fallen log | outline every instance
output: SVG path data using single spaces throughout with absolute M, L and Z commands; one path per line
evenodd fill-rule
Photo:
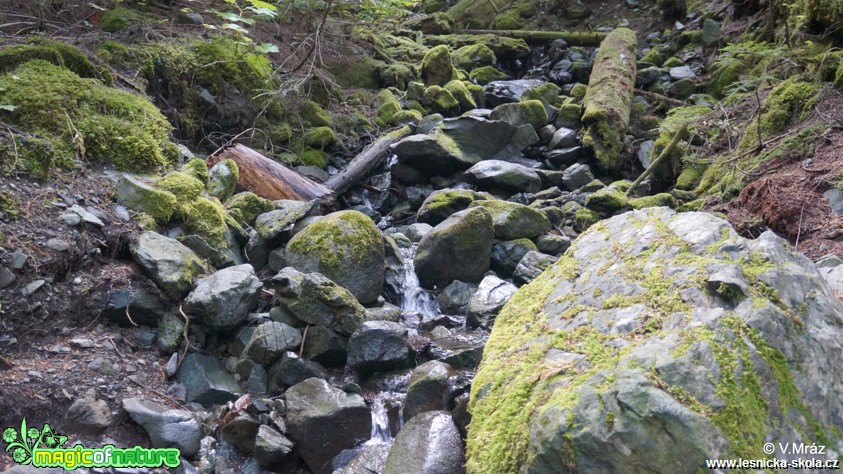
M 374 169 L 387 154 L 390 146 L 410 134 L 412 129 L 408 126 L 404 126 L 385 135 L 380 138 L 351 160 L 345 169 L 330 178 L 326 181 L 325 185 L 332 189 L 337 196 L 343 194 L 359 180 Z
M 310 201 L 316 199 L 329 199 L 332 195 L 332 189 L 320 184 L 242 144 L 237 144 L 224 149 L 208 158 L 208 167 L 230 158 L 237 164 L 239 171 L 239 177 L 238 186 L 267 199 L 274 200 L 284 199 L 289 200 Z
M 558 39 L 562 39 L 572 46 L 597 46 L 607 37 L 607 33 L 593 32 L 559 31 L 539 31 L 517 30 L 486 30 L 471 29 L 455 32 L 457 33 L 477 35 L 484 34 L 490 34 L 518 39 L 522 39 L 529 43 L 541 43 Z
M 612 172 L 619 168 L 624 135 L 628 127 L 636 73 L 636 58 L 634 53 L 637 41 L 635 32 L 626 28 L 618 28 L 609 33 L 600 45 L 599 52 L 595 60 L 584 100 L 582 122 L 584 126 L 583 144 L 593 150 L 599 164 L 605 171 Z

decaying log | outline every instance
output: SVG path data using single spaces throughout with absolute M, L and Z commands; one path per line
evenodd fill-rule
M 337 196 L 343 194 L 359 180 L 374 169 L 387 154 L 389 150 L 390 145 L 400 140 L 411 133 L 411 128 L 408 126 L 404 126 L 383 136 L 376 141 L 359 154 L 348 164 L 344 170 L 328 179 L 325 184 L 332 189 Z
M 317 199 L 329 199 L 333 193 L 331 189 L 314 181 L 242 144 L 237 144 L 208 157 L 208 167 L 230 158 L 237 164 L 239 171 L 239 177 L 238 186 L 267 199 L 276 200 L 280 199 L 306 201 Z
M 478 35 L 481 34 L 490 34 L 518 39 L 522 39 L 528 43 L 541 43 L 558 39 L 562 39 L 572 46 L 597 46 L 607 37 L 607 33 L 593 32 L 559 31 L 538 31 L 516 30 L 482 30 L 473 29 L 459 31 L 458 33 Z
M 605 171 L 613 172 L 619 168 L 624 135 L 628 127 L 636 73 L 636 59 L 635 55 L 636 33 L 628 28 L 618 28 L 609 33 L 600 45 L 599 52 L 595 60 L 584 100 L 582 122 L 584 126 L 583 144 L 593 149 L 599 164 Z

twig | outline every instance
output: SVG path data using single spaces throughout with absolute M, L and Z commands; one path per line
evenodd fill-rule
M 297 71 L 306 64 L 316 49 L 319 42 L 319 37 L 324 26 L 326 22 L 330 11 L 332 6 L 332 0 L 326 2 L 325 7 L 321 21 L 316 30 L 314 34 L 314 40 L 310 49 L 307 53 L 304 58 L 297 66 L 292 69 L 289 73 L 293 73 Z
M 647 168 L 634 182 L 627 191 L 626 194 L 628 196 L 636 189 L 645 178 L 651 174 L 658 164 L 659 164 L 671 153 L 687 130 L 688 126 L 686 121 L 677 132 L 669 144 L 651 164 Z
M 127 377 L 127 381 L 128 380 L 142 388 L 150 391 L 161 397 L 171 401 L 181 407 L 185 407 L 185 404 L 176 399 L 172 397 L 162 393 L 146 385 L 144 385 L 138 382 L 131 377 Z
M 178 371 L 189 350 L 190 344 L 188 337 L 189 319 L 182 309 L 182 305 L 180 304 L 178 309 L 180 314 L 185 321 L 185 325 L 182 333 L 185 346 L 184 350 L 182 355 L 177 362 L 176 371 Z
M 302 341 L 300 345 L 299 357 L 302 357 L 304 345 L 305 343 L 309 327 L 309 324 L 307 324 L 303 333 Z
M 120 358 L 121 360 L 125 361 L 124 357 L 117 347 L 113 340 L 114 339 L 110 336 L 107 337 L 107 338 Z
M 125 314 L 128 319 L 130 323 L 136 327 L 138 327 L 138 324 L 135 323 L 132 318 L 129 312 L 130 303 L 129 305 L 128 303 L 125 310 Z

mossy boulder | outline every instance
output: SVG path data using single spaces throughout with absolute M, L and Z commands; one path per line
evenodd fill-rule
M 468 45 L 460 48 L 455 51 L 452 56 L 452 62 L 458 68 L 468 71 L 485 66 L 491 66 L 498 60 L 493 52 L 487 45 L 481 44 Z
M 537 130 L 547 124 L 549 119 L 548 115 L 543 103 L 537 100 L 525 100 L 520 102 L 503 104 L 493 109 L 490 115 L 490 120 L 501 120 L 516 126 L 528 124 Z
M 239 170 L 236 163 L 229 158 L 214 165 L 209 171 L 209 179 L 207 185 L 207 193 L 221 201 L 228 199 L 233 193 L 239 180 Z
M 247 191 L 240 193 L 234 195 L 225 202 L 225 206 L 231 216 L 240 223 L 249 225 L 253 225 L 258 215 L 274 210 L 274 204 L 269 200 Z
M 197 198 L 201 195 L 205 188 L 205 184 L 201 181 L 185 173 L 177 171 L 173 171 L 164 176 L 156 182 L 156 187 L 161 190 L 171 193 L 176 196 L 178 202 L 183 203 Z
M 641 209 L 651 207 L 662 207 L 664 206 L 674 208 L 676 207 L 676 202 L 673 196 L 669 193 L 660 193 L 655 195 L 629 199 L 628 204 L 632 209 Z
M 571 96 L 578 101 L 582 101 L 585 97 L 587 90 L 587 86 L 581 83 L 577 83 L 572 87 L 571 92 Z
M 802 121 L 818 102 L 818 95 L 821 85 L 815 82 L 802 81 L 794 77 L 781 82 L 773 88 L 763 102 L 762 107 L 765 112 L 761 115 L 760 124 L 760 134 L 763 140 L 779 132 L 795 119 Z M 738 147 L 745 150 L 757 144 L 759 129 L 758 121 L 752 121 L 748 127 Z
M 494 229 L 491 214 L 485 208 L 475 207 L 455 213 L 437 225 L 419 242 L 414 261 L 415 268 L 421 285 L 426 288 L 444 288 L 454 280 L 466 282 L 479 282 L 490 265 L 490 256 Z
M 456 212 L 466 209 L 476 200 L 480 200 L 491 199 L 490 195 L 466 189 L 441 189 L 433 192 L 426 198 L 420 207 L 416 215 L 417 222 L 426 223 L 434 226 L 440 223 Z
M 26 44 L 10 46 L 0 50 L 0 73 L 12 70 L 26 62 L 37 59 L 43 60 L 72 71 L 81 77 L 107 79 L 91 62 L 81 50 L 64 43 L 43 38 L 31 38 Z
M 311 101 L 308 101 L 300 105 L 300 110 L 301 116 L 305 123 L 313 127 L 331 127 L 333 123 L 331 116 L 322 106 L 315 102 Z
M 408 84 L 416 79 L 416 74 L 410 65 L 403 63 L 397 62 L 379 67 L 377 71 L 379 82 L 382 86 L 389 87 L 396 87 L 402 90 L 406 89 Z
M 529 251 L 538 251 L 537 246 L 531 240 L 524 238 L 497 242 L 493 244 L 491 256 L 491 267 L 501 278 L 510 278 L 521 260 Z
M 539 86 L 531 88 L 523 93 L 520 99 L 521 101 L 532 100 L 540 100 L 547 109 L 551 107 L 556 108 L 562 104 L 562 100 L 560 96 L 561 88 L 555 84 L 551 83 L 546 83 Z
M 424 89 L 423 103 L 431 112 L 438 113 L 447 116 L 453 116 L 460 110 L 460 104 L 448 89 L 438 86 L 431 86 Z
M 580 126 L 580 118 L 582 111 L 582 109 L 580 105 L 573 103 L 566 103 L 561 106 L 557 112 L 555 124 L 560 127 L 575 129 Z
M 532 282 L 518 290 L 497 317 L 472 386 L 469 408 L 473 418 L 467 436 L 467 472 L 558 472 L 561 466 L 571 472 L 632 472 L 631 466 L 657 466 L 669 472 L 694 473 L 706 470 L 706 460 L 723 456 L 752 458 L 762 443 L 790 439 L 793 433 L 809 433 L 830 447 L 840 445 L 843 422 L 830 413 L 843 413 L 843 374 L 833 368 L 843 364 L 838 321 L 843 309 L 812 264 L 770 231 L 753 241 L 739 237 L 725 220 L 700 212 L 676 213 L 664 207 L 625 213 L 593 226 L 576 240 L 566 254 Z M 813 295 L 806 305 L 804 295 Z
M 328 160 L 327 154 L 322 150 L 309 148 L 301 151 L 297 153 L 298 163 L 304 166 L 312 166 L 323 169 L 327 166 Z
M 370 58 L 366 57 L 355 56 L 353 57 L 332 62 L 328 66 L 328 70 L 334 78 L 338 85 L 345 88 L 353 88 L 374 89 L 378 89 L 378 63 Z
M 203 186 L 207 184 L 210 178 L 206 162 L 204 160 L 197 158 L 191 158 L 183 165 L 180 171 L 192 177 L 197 179 L 203 183 Z
M 173 300 L 178 300 L 192 288 L 193 279 L 205 271 L 200 259 L 194 252 L 177 241 L 153 232 L 144 232 L 131 244 L 130 249 L 134 260 L 149 277 Z
M 492 66 L 482 66 L 471 70 L 469 76 L 472 81 L 480 85 L 485 85 L 494 81 L 505 80 L 509 78 L 509 76 Z
M 350 336 L 363 323 L 366 313 L 365 309 L 348 290 L 332 281 L 320 273 L 302 273 L 291 267 L 284 267 L 273 279 L 276 297 L 282 308 L 286 310 L 297 319 L 313 325 L 325 327 L 344 336 Z
M 473 203 L 469 207 L 481 207 L 489 211 L 492 217 L 495 238 L 500 240 L 531 239 L 548 232 L 551 227 L 549 220 L 545 215 L 537 210 L 525 205 L 501 200 L 481 200 Z
M 359 212 L 350 210 L 332 213 L 306 227 L 292 238 L 286 247 L 287 264 L 305 273 L 319 272 L 350 291 L 362 304 L 374 302 L 382 292 L 385 270 L 383 239 L 382 234 L 369 217 Z
M 173 215 L 177 206 L 177 197 L 172 193 L 158 189 L 138 178 L 123 174 L 119 179 L 116 188 L 116 199 L 119 204 L 150 217 L 154 223 L 161 224 L 167 223 Z
M 471 93 L 462 81 L 452 80 L 445 85 L 444 89 L 452 95 L 459 105 L 459 109 L 463 112 L 477 108 L 477 105 Z
M 108 11 L 100 18 L 100 29 L 105 32 L 114 33 L 121 31 L 139 22 L 141 18 L 138 12 L 131 9 L 119 7 Z
M 46 177 L 53 168 L 67 169 L 75 165 L 81 156 L 91 162 L 111 163 L 121 171 L 148 172 L 172 163 L 176 157 L 176 146 L 168 140 L 168 134 L 172 128 L 168 121 L 154 105 L 143 97 L 105 86 L 98 80 L 81 78 L 74 72 L 41 59 L 36 59 L 24 63 L 13 70 L 0 75 L 0 103 L 16 106 L 13 112 L 3 112 L 3 120 L 28 134 L 29 138 L 22 140 L 18 152 L 18 165 L 25 171 L 38 177 Z
M 443 86 L 450 81 L 455 78 L 456 73 L 452 63 L 448 47 L 444 45 L 440 45 L 430 49 L 425 55 L 420 65 L 421 74 L 421 78 L 427 86 Z
M 619 189 L 608 187 L 590 194 L 586 199 L 585 204 L 586 208 L 605 216 L 610 216 L 618 212 L 627 209 L 628 201 L 625 193 Z
M 423 117 L 422 113 L 417 110 L 401 110 L 394 114 L 389 122 L 393 125 L 417 124 L 421 121 Z
M 337 138 L 333 130 L 329 127 L 316 127 L 306 131 L 303 136 L 303 141 L 305 145 L 312 148 L 321 150 L 331 146 L 337 143 Z

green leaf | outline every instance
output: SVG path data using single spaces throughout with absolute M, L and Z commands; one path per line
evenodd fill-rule
M 232 22 L 238 22 L 242 20 L 240 16 L 230 12 L 216 12 L 216 15 L 225 20 Z
M 255 22 L 255 20 L 250 18 L 241 18 L 240 21 L 241 22 L 248 25 L 253 25 Z
M 271 10 L 266 9 L 262 8 L 250 7 L 245 8 L 259 15 L 262 15 L 267 16 L 272 18 L 277 17 L 277 13 Z
M 233 30 L 242 33 L 247 33 L 248 30 L 247 30 L 241 26 L 233 23 L 227 23 L 222 25 L 222 28 L 225 29 Z
M 277 11 L 277 7 L 274 5 L 264 1 L 260 0 L 249 0 L 250 5 L 257 9 L 263 9 L 268 10 L 273 12 Z
M 276 45 L 269 43 L 262 43 L 262 44 L 255 46 L 255 52 L 265 54 L 272 53 L 278 53 L 279 49 Z

